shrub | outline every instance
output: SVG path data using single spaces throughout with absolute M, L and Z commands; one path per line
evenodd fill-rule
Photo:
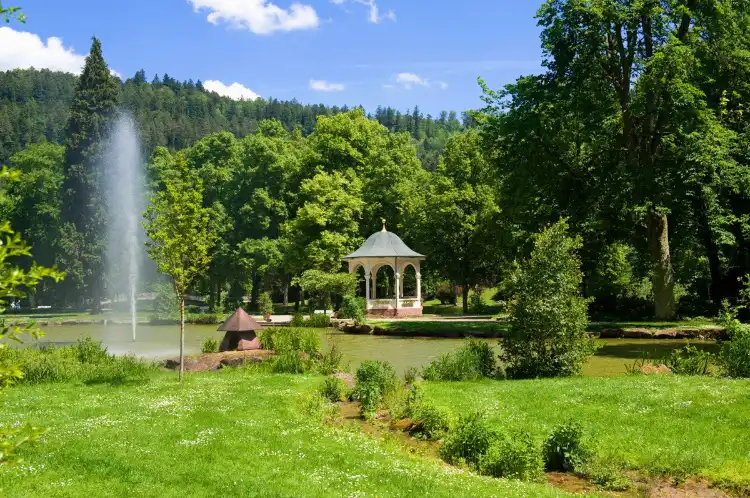
M 219 341 L 213 338 L 208 338 L 203 341 L 202 347 L 202 353 L 215 353 L 219 352 L 219 348 L 220 346 Z
M 343 380 L 330 376 L 325 379 L 323 384 L 320 388 L 320 392 L 322 396 L 332 402 L 338 402 L 346 399 L 347 393 L 347 389 Z
M 580 373 L 585 362 L 596 350 L 595 342 L 588 334 L 587 300 L 581 296 L 582 273 L 580 260 L 576 252 L 582 245 L 580 237 L 569 238 L 567 223 L 563 219 L 534 237 L 534 247 L 530 256 L 514 273 L 511 287 L 514 298 L 509 305 L 509 328 L 502 342 L 503 350 L 501 357 L 507 366 L 506 371 L 511 378 L 555 377 L 576 375 Z
M 357 323 L 364 321 L 366 313 L 366 303 L 363 298 L 352 296 L 346 296 L 343 300 L 342 305 L 340 310 L 342 318 L 354 319 Z
M 472 313 L 481 314 L 486 310 L 486 305 L 482 298 L 482 292 L 481 288 L 477 286 L 474 289 L 472 294 L 470 298 L 470 309 Z
M 419 374 L 419 369 L 413 366 L 409 366 L 406 370 L 404 374 L 404 382 L 407 386 L 415 383 Z
M 329 328 L 331 325 L 330 315 L 326 314 L 314 314 L 309 315 L 309 318 L 305 319 L 303 323 L 303 327 L 314 328 Z
M 192 324 L 209 325 L 213 325 L 221 322 L 223 317 L 215 313 L 200 313 L 198 314 L 187 314 L 185 318 L 185 322 Z
M 273 302 L 270 295 L 266 292 L 262 292 L 258 297 L 258 303 L 259 311 L 263 314 L 269 314 L 269 315 L 273 313 Z
M 455 381 L 474 380 L 485 377 L 493 377 L 496 373 L 497 367 L 494 353 L 488 342 L 476 339 L 469 339 L 460 349 L 448 354 L 444 354 L 426 366 L 423 370 L 423 376 L 425 380 Z
M 356 398 L 361 403 L 361 414 L 366 418 L 371 417 L 376 411 L 385 395 L 393 393 L 398 388 L 398 379 L 395 371 L 391 365 L 387 362 L 371 360 L 365 360 L 359 367 L 356 373 L 356 384 L 354 394 Z
M 290 327 L 296 327 L 294 328 L 304 327 L 305 325 L 304 315 L 303 314 L 299 312 L 295 312 L 292 316 L 292 318 L 290 322 Z
M 87 338 L 79 341 L 76 345 L 57 348 L 52 345 L 37 349 L 27 348 L 3 348 L 0 352 L 0 363 L 22 364 L 24 375 L 22 379 L 18 379 L 18 383 L 32 384 L 62 382 L 105 383 L 119 384 L 129 382 L 140 382 L 148 380 L 149 374 L 157 369 L 154 364 L 131 355 L 127 356 L 110 355 L 100 342 Z
M 377 386 L 381 394 L 383 394 L 394 391 L 398 386 L 398 379 L 395 370 L 387 361 L 365 360 L 360 365 L 356 373 L 356 378 L 357 384 L 373 384 Z
M 164 282 L 158 283 L 154 285 L 155 296 L 153 308 L 154 314 L 151 321 L 160 320 L 179 320 L 179 311 L 177 297 L 174 291 L 172 284 Z
M 729 340 L 723 343 L 720 354 L 720 363 L 725 374 L 730 377 L 741 378 L 750 377 L 750 331 L 739 322 L 736 309 L 731 308 L 725 301 L 723 309 L 720 315 L 720 322 L 724 327 Z
M 445 436 L 448 432 L 451 426 L 451 413 L 446 409 L 423 401 L 412 408 L 411 409 L 412 414 L 411 418 L 415 424 L 414 433 L 420 438 L 433 441 L 438 440 Z
M 475 467 L 479 462 L 481 457 L 486 454 L 498 437 L 497 433 L 489 427 L 484 416 L 479 412 L 461 416 L 455 429 L 451 431 L 440 449 L 440 457 L 450 464 L 458 464 L 465 463 Z
M 343 357 L 343 353 L 339 349 L 335 343 L 332 343 L 329 349 L 322 357 L 318 366 L 318 370 L 321 374 L 328 375 L 332 374 L 338 371 Z
M 457 294 L 454 286 L 449 283 L 442 282 L 436 286 L 435 294 L 435 298 L 439 300 L 443 305 L 450 304 L 456 305 L 457 299 Z
M 376 413 L 382 398 L 382 393 L 376 384 L 372 383 L 358 383 L 355 389 L 355 397 L 360 401 L 360 413 L 365 418 L 372 418 Z
M 540 450 L 529 433 L 521 432 L 513 435 L 503 434 L 497 436 L 486 452 L 480 456 L 477 467 L 480 474 L 496 477 L 509 478 L 531 481 L 538 480 L 543 474 L 544 466 Z
M 287 352 L 303 353 L 312 359 L 316 359 L 319 355 L 320 341 L 318 334 L 314 331 L 303 328 L 283 327 L 269 327 L 260 331 L 259 336 L 264 349 L 270 349 L 279 354 Z
M 571 421 L 559 427 L 552 432 L 545 443 L 544 450 L 544 454 L 545 468 L 549 471 L 576 472 L 580 471 L 591 455 L 590 451 L 587 447 L 583 439 L 583 429 L 579 424 Z
M 288 351 L 284 351 L 273 360 L 271 368 L 272 372 L 277 373 L 299 374 L 304 373 L 309 369 L 305 361 L 298 352 Z
M 664 364 L 668 366 L 674 374 L 681 375 L 708 375 L 710 371 L 710 366 L 713 360 L 713 355 L 706 351 L 701 350 L 689 344 L 687 344 L 684 348 L 676 349 L 671 352 L 664 360 Z

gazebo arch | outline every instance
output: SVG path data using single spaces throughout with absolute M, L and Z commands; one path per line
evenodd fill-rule
M 370 236 L 358 250 L 342 259 L 348 262 L 350 273 L 354 273 L 360 266 L 364 268 L 367 309 L 368 315 L 387 316 L 418 316 L 422 315 L 420 263 L 426 258 L 409 248 L 396 234 L 387 231 L 384 222 L 382 230 Z M 384 266 L 388 266 L 393 269 L 395 280 L 395 298 L 389 299 L 376 299 L 375 291 L 377 283 L 377 271 Z M 416 296 L 408 297 L 403 296 L 402 276 L 407 266 L 412 266 L 416 274 Z

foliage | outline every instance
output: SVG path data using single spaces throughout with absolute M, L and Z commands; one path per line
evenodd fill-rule
M 347 318 L 354 319 L 357 324 L 363 322 L 366 314 L 366 304 L 364 298 L 349 295 L 344 297 L 341 307 L 342 317 Z
M 422 376 L 425 380 L 442 381 L 459 381 L 493 377 L 496 375 L 497 367 L 494 352 L 488 342 L 477 339 L 469 339 L 457 350 L 448 354 L 444 354 L 423 368 Z
M 323 397 L 332 402 L 339 402 L 345 400 L 347 395 L 347 389 L 345 383 L 341 379 L 331 376 L 327 376 L 320 388 L 320 392 Z
M 339 370 L 343 358 L 343 354 L 336 344 L 335 341 L 322 356 L 317 368 L 321 374 L 328 375 L 335 373 Z
M 273 314 L 273 302 L 270 295 L 266 292 L 264 292 L 259 295 L 258 302 L 259 311 L 264 314 Z
M 384 396 L 394 392 L 397 388 L 399 382 L 395 371 L 391 365 L 387 362 L 371 360 L 365 360 L 359 366 L 356 373 L 356 383 L 354 391 L 354 396 L 360 403 L 360 409 L 361 413 L 364 417 L 369 418 L 374 415 Z
M 477 286 L 472 294 L 470 298 L 470 311 L 476 314 L 480 314 L 484 312 L 486 308 L 486 304 L 483 300 L 482 295 L 481 288 Z
M 737 320 L 737 310 L 731 307 L 725 302 L 719 320 L 725 330 L 729 340 L 723 343 L 719 359 L 721 365 L 726 375 L 730 377 L 741 378 L 750 378 L 750 330 Z
M 500 433 L 493 441 L 487 451 L 480 456 L 477 466 L 480 474 L 496 477 L 509 478 L 530 481 L 540 480 L 544 471 L 544 465 L 540 449 L 531 436 L 526 431 L 513 434 Z
M 312 313 L 308 318 L 304 319 L 302 327 L 313 328 L 327 328 L 331 327 L 331 320 L 330 315 L 321 313 Z
M 450 464 L 466 464 L 477 467 L 483 455 L 487 453 L 498 438 L 498 433 L 491 429 L 484 415 L 479 412 L 472 412 L 461 416 L 455 427 L 449 434 L 440 448 L 440 457 Z
M 108 222 L 106 205 L 105 178 L 106 173 L 101 164 L 108 134 L 115 115 L 118 99 L 117 85 L 102 55 L 101 42 L 93 37 L 91 48 L 77 83 L 64 134 L 65 151 L 61 219 L 65 229 L 60 240 L 60 266 L 71 269 L 66 281 L 69 293 L 73 295 L 80 291 L 91 301 L 92 310 L 97 314 L 100 310 L 100 303 L 104 293 L 106 239 Z
M 290 327 L 294 327 L 296 328 L 305 326 L 305 321 L 304 316 L 301 312 L 297 312 L 293 313 L 292 318 L 290 322 Z
M 280 354 L 285 352 L 294 353 L 303 353 L 311 358 L 318 357 L 320 345 L 320 340 L 316 331 L 304 328 L 282 327 L 268 327 L 259 332 L 259 336 L 264 348 L 272 350 Z
M 146 381 L 156 369 L 153 363 L 139 359 L 132 355 L 118 356 L 110 354 L 100 342 L 86 338 L 71 346 L 57 347 L 52 345 L 41 348 L 7 348 L 0 351 L 0 364 L 21 364 L 24 374 L 18 383 L 31 384 L 69 382 L 81 382 L 85 384 L 109 384 L 140 383 Z
M 215 353 L 219 352 L 219 348 L 220 346 L 219 341 L 213 338 L 208 338 L 203 341 L 201 349 L 202 353 Z
M 182 380 L 184 368 L 184 298 L 189 288 L 210 263 L 209 252 L 215 241 L 216 237 L 210 224 L 209 211 L 202 206 L 202 196 L 203 182 L 192 172 L 188 171 L 185 159 L 178 155 L 172 165 L 173 171 L 166 180 L 165 190 L 158 191 L 151 197 L 149 206 L 144 214 L 146 232 L 149 240 L 146 244 L 149 254 L 160 272 L 170 276 L 174 290 L 180 304 L 180 360 L 179 379 Z
M 580 260 L 575 253 L 581 246 L 580 238 L 569 238 L 567 222 L 561 220 L 534 237 L 534 248 L 529 258 L 521 264 L 513 279 L 513 299 L 509 307 L 509 329 L 502 341 L 501 359 L 507 363 L 506 372 L 511 378 L 526 378 L 579 375 L 585 362 L 595 351 L 595 341 L 588 335 L 587 300 L 580 295 L 581 281 Z
M 155 297 L 153 306 L 154 318 L 157 320 L 179 320 L 179 303 L 172 284 L 165 282 L 160 282 L 154 285 L 154 291 Z
M 320 306 L 321 310 L 329 310 L 335 296 L 346 296 L 353 295 L 356 287 L 356 275 L 348 273 L 329 273 L 318 270 L 308 270 L 303 273 L 299 279 L 300 286 L 312 297 L 314 305 Z
M 420 373 L 420 369 L 414 366 L 409 366 L 404 373 L 404 381 L 405 385 L 409 386 L 415 383 Z
M 443 305 L 450 304 L 456 304 L 457 294 L 454 286 L 446 282 L 444 282 L 437 285 L 435 292 L 435 298 L 439 300 Z
M 693 345 L 687 344 L 684 348 L 676 349 L 671 352 L 664 360 L 664 364 L 669 367 L 674 374 L 681 375 L 709 375 L 714 356 L 710 353 L 697 348 Z
M 412 432 L 419 438 L 431 441 L 436 441 L 441 439 L 448 434 L 452 424 L 452 416 L 449 410 L 442 407 L 438 407 L 426 401 L 416 403 L 412 403 L 410 409 L 410 416 L 415 425 Z
M 0 17 L 6 24 L 13 20 L 23 23 L 25 23 L 26 18 L 20 7 L 3 7 L 1 2 L 0 4 Z
M 570 421 L 554 429 L 547 439 L 544 446 L 544 458 L 545 468 L 549 471 L 572 472 L 577 472 L 581 470 L 583 465 L 591 458 L 591 451 L 584 440 L 584 435 L 582 426 L 574 421 Z

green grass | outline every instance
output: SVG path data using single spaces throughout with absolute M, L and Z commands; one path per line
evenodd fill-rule
M 664 474 L 674 476 L 701 476 L 718 483 L 739 488 L 750 487 L 750 380 L 732 380 L 704 377 L 654 376 L 623 376 L 610 378 L 576 378 L 552 380 L 463 382 L 459 383 L 426 383 L 424 396 L 439 406 L 448 408 L 457 414 L 480 410 L 486 412 L 492 425 L 530 431 L 541 441 L 555 427 L 571 419 L 578 421 L 595 441 L 595 448 L 598 458 L 619 463 L 649 474 Z
M 407 454 L 394 439 L 375 439 L 354 428 L 323 425 L 321 416 L 304 415 L 304 406 L 322 382 L 322 377 L 262 374 L 248 369 L 188 375 L 183 385 L 178 385 L 174 374 L 157 374 L 148 384 L 137 386 L 77 386 L 68 384 L 20 386 L 10 389 L 0 400 L 0 423 L 12 425 L 29 422 L 50 428 L 41 442 L 23 447 L 19 455 L 26 461 L 18 467 L 0 467 L 0 495 L 21 497 L 138 496 L 154 497 L 213 496 L 326 497 L 335 496 L 509 496 L 560 496 L 565 494 L 546 486 L 480 477 L 446 467 L 438 461 Z

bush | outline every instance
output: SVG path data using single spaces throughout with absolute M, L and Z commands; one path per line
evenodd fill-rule
M 440 449 L 440 457 L 450 464 L 460 464 L 465 463 L 476 468 L 482 456 L 486 454 L 498 437 L 497 433 L 489 427 L 484 416 L 479 412 L 461 416 L 455 429 L 451 431 Z
M 451 353 L 442 355 L 423 368 L 423 374 L 424 380 L 441 381 L 454 381 L 475 380 L 481 378 L 496 376 L 497 366 L 494 353 L 488 342 L 476 339 L 469 339 L 462 347 Z
M 739 378 L 746 378 L 750 377 L 750 331 L 737 320 L 737 310 L 730 307 L 725 301 L 719 318 L 720 322 L 724 327 L 729 340 L 723 343 L 720 354 L 720 363 L 725 374 L 730 377 Z
M 713 360 L 713 355 L 706 351 L 701 350 L 689 344 L 687 344 L 684 348 L 676 349 L 671 352 L 664 360 L 664 364 L 668 366 L 674 374 L 681 375 L 708 375 L 710 372 L 710 366 Z
M 327 328 L 331 327 L 331 322 L 329 314 L 316 314 L 314 313 L 304 320 L 303 325 L 304 327 L 313 328 Z
M 588 460 L 591 455 L 590 451 L 585 444 L 583 438 L 583 429 L 579 424 L 571 421 L 557 428 L 551 433 L 546 442 L 544 448 L 544 454 L 545 468 L 549 471 L 576 472 L 581 471 L 582 467 Z
M 202 347 L 202 353 L 215 353 L 219 352 L 219 348 L 220 346 L 219 341 L 213 338 L 208 338 L 203 341 Z
M 486 305 L 482 298 L 482 292 L 481 288 L 477 286 L 473 290 L 470 300 L 469 306 L 472 313 L 479 314 L 483 313 L 486 309 Z
M 156 370 L 155 364 L 140 359 L 132 355 L 124 356 L 110 355 L 100 342 L 87 338 L 79 341 L 76 345 L 57 348 L 51 345 L 37 349 L 27 348 L 0 348 L 0 363 L 21 364 L 25 376 L 16 382 L 30 384 L 65 382 L 104 383 L 117 384 L 146 381 L 152 372 Z
M 404 383 L 408 386 L 414 384 L 419 374 L 419 369 L 413 366 L 409 366 L 406 370 L 404 374 Z
M 171 283 L 157 283 L 154 287 L 154 291 L 155 295 L 152 321 L 159 320 L 179 320 L 179 310 L 177 298 Z
M 413 432 L 420 438 L 432 441 L 441 439 L 447 434 L 451 426 L 451 413 L 446 409 L 423 401 L 410 409 L 411 413 L 411 418 L 415 425 Z
M 258 297 L 258 304 L 259 310 L 263 315 L 268 314 L 273 314 L 273 302 L 270 295 L 266 292 L 262 292 Z
M 437 285 L 435 292 L 435 298 L 439 300 L 443 305 L 450 304 L 456 305 L 457 299 L 457 294 L 455 288 L 452 284 L 443 282 Z
M 514 273 L 511 287 L 514 298 L 509 304 L 509 329 L 501 342 L 503 347 L 501 358 L 506 364 L 506 371 L 509 376 L 515 378 L 561 377 L 580 374 L 583 366 L 596 349 L 594 340 L 587 332 L 588 321 L 587 312 L 588 301 L 581 296 L 582 273 L 580 259 L 575 253 L 582 245 L 580 238 L 569 238 L 567 223 L 562 220 L 534 237 L 534 247 L 530 256 Z
M 310 369 L 308 362 L 306 362 L 298 352 L 285 351 L 280 354 L 272 361 L 271 368 L 272 372 L 277 373 L 299 374 L 304 373 Z
M 372 417 L 376 412 L 382 401 L 384 396 L 394 392 L 398 386 L 398 379 L 395 371 L 389 363 L 372 360 L 366 360 L 361 364 L 356 373 L 356 384 L 354 392 L 354 396 L 361 403 L 360 411 L 363 417 L 368 418 Z
M 479 457 L 478 470 L 480 474 L 501 478 L 510 478 L 530 481 L 539 480 L 543 473 L 544 467 L 541 452 L 530 435 L 524 432 L 511 435 L 501 434 L 495 439 L 486 452 Z
M 320 353 L 320 340 L 318 334 L 314 331 L 303 328 L 283 327 L 269 327 L 259 331 L 259 337 L 264 349 L 269 349 L 274 351 L 278 354 L 282 354 L 287 352 L 302 353 L 313 359 L 317 359 Z
M 292 316 L 292 318 L 290 322 L 290 327 L 298 328 L 300 327 L 304 327 L 305 325 L 304 315 L 303 314 L 299 312 L 295 312 Z
M 323 384 L 320 388 L 320 392 L 323 397 L 332 402 L 336 402 L 343 401 L 347 396 L 347 388 L 343 380 L 330 376 L 325 379 Z
M 332 374 L 338 371 L 343 357 L 343 353 L 339 349 L 335 343 L 333 343 L 328 350 L 322 357 L 318 366 L 318 370 L 321 374 L 328 375 Z
M 185 322 L 190 324 L 209 325 L 214 325 L 223 321 L 223 317 L 215 313 L 200 313 L 198 314 L 186 314 L 185 318 Z
M 366 314 L 366 302 L 363 298 L 352 296 L 346 296 L 343 300 L 340 311 L 342 318 L 354 319 L 358 323 L 363 322 Z

